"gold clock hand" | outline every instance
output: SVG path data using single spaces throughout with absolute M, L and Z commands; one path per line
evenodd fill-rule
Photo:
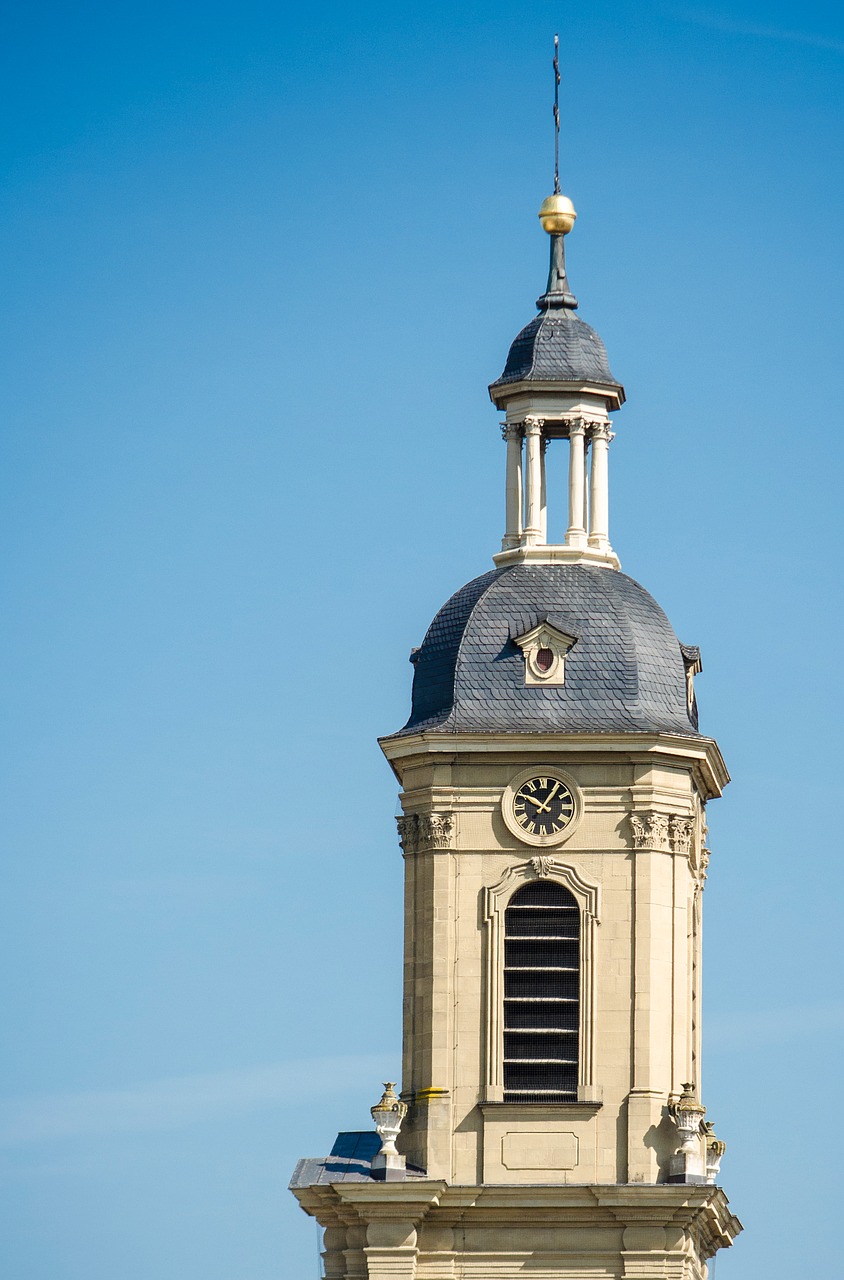
M 555 784 L 547 798 L 545 803 L 542 803 L 526 793 L 524 798 L 529 800 L 537 806 L 538 812 L 545 812 L 549 811 L 551 801 L 561 785 L 558 780 Z
M 558 780 L 552 789 L 550 793 L 547 797 L 545 807 L 547 808 L 550 804 L 556 793 L 559 789 L 561 784 Z

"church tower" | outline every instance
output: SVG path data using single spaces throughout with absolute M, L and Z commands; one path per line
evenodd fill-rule
M 707 862 L 705 805 L 719 796 L 729 777 L 716 742 L 700 732 L 693 680 L 701 668 L 697 647 L 680 643 L 663 611 L 643 587 L 622 573 L 609 534 L 608 461 L 613 414 L 625 401 L 599 335 L 580 318 L 566 272 L 565 241 L 577 214 L 556 183 L 538 216 L 550 239 L 550 272 L 534 317 L 514 340 L 501 375 L 489 389 L 506 445 L 504 536 L 492 568 L 450 597 L 413 653 L 412 708 L 405 727 L 380 742 L 402 790 L 399 836 L 405 863 L 403 1079 L 399 1096 L 390 1085 L 372 1112 L 377 1132 L 341 1134 L 330 1157 L 300 1162 L 291 1185 L 303 1208 L 325 1227 L 325 1276 L 331 1280 L 514 1280 L 518 1277 L 703 1280 L 707 1261 L 742 1229 L 716 1181 L 723 1147 L 701 1104 L 701 909 Z

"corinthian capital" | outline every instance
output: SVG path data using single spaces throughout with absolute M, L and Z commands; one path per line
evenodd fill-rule
M 611 427 L 611 423 L 608 421 L 595 423 L 591 424 L 591 437 L 593 441 L 598 440 L 605 440 L 608 444 L 614 437 Z
M 533 416 L 529 416 L 524 419 L 524 425 L 526 436 L 540 435 L 546 419 Z
M 418 815 L 420 844 L 426 844 L 435 849 L 447 849 L 451 847 L 454 831 L 454 819 L 451 813 L 431 813 Z
M 693 824 L 691 818 L 675 815 L 671 815 L 669 822 L 670 837 L 673 849 L 677 852 L 688 854 L 691 849 L 693 834 Z
M 668 815 L 656 812 L 630 814 L 630 822 L 633 836 L 634 848 L 638 849 L 669 850 L 669 820 Z
M 396 818 L 399 840 L 402 850 L 406 853 L 413 852 L 416 846 L 418 834 L 418 816 L 413 814 L 399 816 Z

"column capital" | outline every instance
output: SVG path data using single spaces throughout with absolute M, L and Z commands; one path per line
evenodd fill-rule
M 615 438 L 611 428 L 611 424 L 608 420 L 607 422 L 594 422 L 590 424 L 590 432 L 592 440 L 604 440 L 608 443 Z
M 502 422 L 500 426 L 502 440 L 506 442 L 515 439 L 520 439 L 522 434 L 522 423 Z
M 526 435 L 531 436 L 535 436 L 540 434 L 545 423 L 545 419 L 533 416 L 529 416 L 524 419 L 524 427 Z

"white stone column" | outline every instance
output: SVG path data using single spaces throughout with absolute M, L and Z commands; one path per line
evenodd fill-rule
M 568 525 L 565 542 L 568 547 L 583 548 L 587 545 L 586 523 L 585 450 L 585 423 L 583 419 L 572 419 L 569 425 L 569 476 L 568 481 L 569 501 Z
M 526 519 L 523 539 L 524 545 L 537 545 L 541 538 L 541 436 L 544 419 L 528 417 L 525 421 L 526 461 Z
M 511 423 L 502 425 L 502 434 L 507 444 L 506 475 L 506 521 L 505 534 L 502 544 L 502 551 L 519 545 L 523 527 L 522 499 L 523 493 L 522 448 L 522 429 L 520 425 Z
M 541 475 L 540 498 L 540 542 L 543 546 L 548 544 L 547 521 L 547 476 L 546 455 L 549 441 L 542 436 L 540 447 L 540 467 Z
M 588 533 L 589 523 L 589 471 L 591 458 L 591 454 L 589 444 L 589 436 L 588 429 L 584 441 L 583 468 L 583 520 L 584 528 Z
M 608 534 L 608 445 L 613 436 L 609 423 L 599 423 L 591 427 L 591 438 L 592 458 L 590 478 L 590 527 L 588 541 L 589 546 L 601 552 L 611 551 Z

